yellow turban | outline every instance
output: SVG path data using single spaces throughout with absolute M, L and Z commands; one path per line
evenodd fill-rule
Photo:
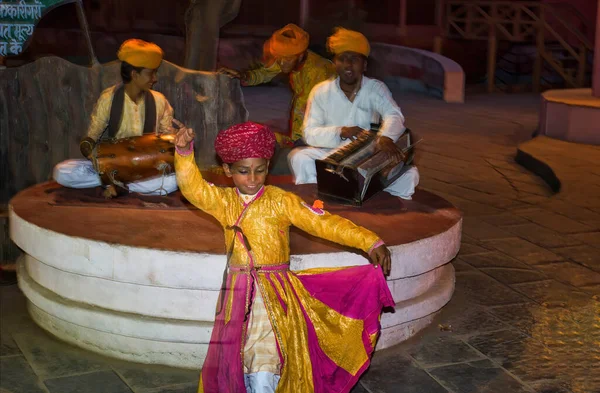
M 268 47 L 270 54 L 275 57 L 290 56 L 300 54 L 307 50 L 309 42 L 309 34 L 299 27 L 294 24 L 289 24 L 274 33 L 268 41 L 268 45 L 265 49 Z
M 348 51 L 356 52 L 368 57 L 370 53 L 370 46 L 366 37 L 361 33 L 340 27 L 337 27 L 333 35 L 328 38 L 327 43 L 328 50 L 335 55 Z
M 117 54 L 119 60 L 126 62 L 135 67 L 141 67 L 151 69 L 155 69 L 160 66 L 163 56 L 163 50 L 156 44 L 137 39 L 129 39 L 122 44 Z

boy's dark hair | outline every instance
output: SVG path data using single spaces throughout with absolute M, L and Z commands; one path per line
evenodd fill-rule
M 122 61 L 121 66 L 121 72 L 120 70 L 122 80 L 124 84 L 130 83 L 132 79 L 131 75 L 132 71 L 135 71 L 139 73 L 145 68 L 143 67 L 136 67 L 124 61 Z

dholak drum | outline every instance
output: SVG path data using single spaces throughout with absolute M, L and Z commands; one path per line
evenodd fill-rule
M 174 135 L 157 135 L 153 133 L 144 135 L 113 140 L 102 141 L 96 144 L 90 158 L 103 183 L 107 185 L 117 185 L 123 188 L 128 183 L 172 173 L 174 169 L 174 146 L 170 141 L 174 140 Z

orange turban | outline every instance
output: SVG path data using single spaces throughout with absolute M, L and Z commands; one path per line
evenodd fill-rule
M 276 57 L 297 55 L 306 51 L 309 43 L 309 34 L 295 24 L 289 24 L 274 33 L 268 41 L 268 45 L 264 45 L 266 50 L 267 46 L 271 55 Z
M 328 50 L 335 55 L 348 51 L 356 52 L 368 57 L 370 53 L 370 46 L 366 37 L 361 33 L 340 27 L 337 27 L 333 35 L 328 38 L 327 43 Z
M 159 67 L 162 61 L 163 55 L 162 49 L 156 44 L 137 39 L 129 39 L 122 44 L 117 54 L 119 60 L 126 62 L 135 67 L 141 67 L 151 69 L 155 69 Z

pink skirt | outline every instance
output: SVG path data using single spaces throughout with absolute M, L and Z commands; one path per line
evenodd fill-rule
M 274 266 L 262 266 L 252 270 L 241 268 L 231 268 L 227 276 L 225 296 L 218 301 L 224 303 L 219 306 L 207 355 L 202 369 L 199 392 L 214 393 L 235 393 L 246 392 L 243 373 L 243 352 L 248 316 L 252 307 L 254 279 L 261 292 L 276 339 L 281 362 L 280 380 L 277 389 L 277 393 L 348 393 L 357 382 L 361 374 L 368 368 L 375 343 L 380 331 L 380 313 L 384 307 L 394 307 L 394 302 L 381 270 L 370 265 L 330 269 L 313 269 L 296 272 L 288 271 L 289 264 Z

